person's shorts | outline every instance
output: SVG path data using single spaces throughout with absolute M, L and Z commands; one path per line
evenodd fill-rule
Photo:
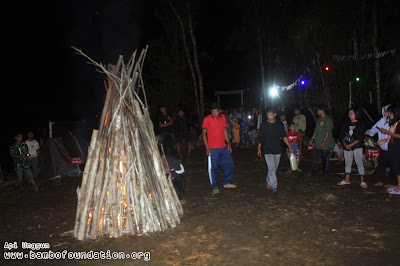
M 192 139 L 192 138 L 189 132 L 178 132 L 177 135 L 177 143 L 182 143 L 182 142 L 185 138 L 186 142 L 190 142 Z
M 18 178 L 18 181 L 22 181 L 24 176 L 27 179 L 32 179 L 33 177 L 33 175 L 31 169 L 27 168 L 26 168 L 22 170 L 16 170 L 16 174 Z
M 298 157 L 300 157 L 300 150 L 298 145 L 296 144 L 290 144 L 291 147 L 295 156 Z

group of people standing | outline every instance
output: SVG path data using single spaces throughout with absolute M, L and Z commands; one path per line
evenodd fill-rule
M 185 112 L 181 109 L 179 109 L 177 115 L 173 116 L 169 115 L 165 106 L 160 106 L 160 115 L 158 119 L 158 125 L 160 129 L 160 135 L 162 143 L 164 149 L 169 149 L 169 153 L 173 153 L 175 147 L 178 155 L 180 159 L 184 159 L 183 158 L 180 145 L 185 141 L 188 147 L 188 157 L 192 156 L 191 155 L 192 147 L 192 140 L 195 139 L 195 134 L 191 130 L 191 126 L 198 127 L 197 123 L 193 122 L 193 121 L 186 117 Z M 173 127 L 174 123 L 177 126 Z
M 24 191 L 23 184 L 23 178 L 27 179 L 33 185 L 35 193 L 39 189 L 37 185 L 35 180 L 37 179 L 39 172 L 38 162 L 39 162 L 40 147 L 38 142 L 34 138 L 34 132 L 27 132 L 27 140 L 23 141 L 23 134 L 19 133 L 15 136 L 15 143 L 10 146 L 10 156 L 12 157 L 17 178 L 18 178 L 18 185 L 22 193 Z
M 262 120 L 262 115 L 259 110 L 255 108 L 251 111 L 244 111 L 244 107 L 240 105 L 238 109 L 221 109 L 222 114 L 225 116 L 227 123 L 227 129 L 229 138 L 234 143 L 236 147 L 242 145 L 246 147 L 250 144 L 255 144 L 256 140 L 256 135 L 257 131 L 260 127 Z
M 357 166 L 360 177 L 360 185 L 363 189 L 368 187 L 365 181 L 365 172 L 363 160 L 363 148 L 365 136 L 372 136 L 379 132 L 379 139 L 377 143 L 381 149 L 381 154 L 378 167 L 373 176 L 379 181 L 374 185 L 382 187 L 387 165 L 390 165 L 392 174 L 397 177 L 397 186 L 392 186 L 387 190 L 393 194 L 400 194 L 400 130 L 398 126 L 400 115 L 400 108 L 396 106 L 386 106 L 383 110 L 383 117 L 373 128 L 368 130 L 361 118 L 361 113 L 360 109 L 353 107 L 348 110 L 348 120 L 342 125 L 337 143 L 342 147 L 345 166 L 345 179 L 339 182 L 339 186 L 349 185 L 353 160 Z M 306 128 L 306 117 L 301 114 L 300 108 L 296 107 L 293 122 L 288 125 L 283 115 L 279 115 L 279 121 L 277 117 L 277 111 L 272 108 L 268 108 L 264 119 L 260 118 L 260 123 L 257 127 L 258 131 L 258 142 L 257 155 L 264 158 L 268 168 L 266 187 L 273 193 L 277 193 L 277 179 L 276 175 L 282 152 L 281 142 L 285 146 L 288 154 L 294 153 L 298 158 L 298 163 L 300 162 L 302 142 Z M 232 153 L 229 121 L 216 103 L 211 106 L 211 114 L 204 119 L 202 136 L 206 150 L 206 155 L 211 157 L 211 187 L 214 193 L 218 193 L 217 168 L 221 167 L 225 174 L 224 183 L 224 188 L 233 188 L 237 187 L 232 183 L 234 172 L 234 165 L 230 153 Z M 309 142 L 312 147 L 311 176 L 317 176 L 319 163 L 322 162 L 322 179 L 328 175 L 330 155 L 335 143 L 332 132 L 333 128 L 333 123 L 327 112 L 325 105 L 320 105 L 315 109 L 318 116 L 312 137 Z M 227 115 L 231 118 L 237 114 L 233 112 Z M 259 111 L 256 118 L 262 117 Z M 232 128 L 236 127 L 232 122 Z
M 230 128 L 228 122 L 230 120 L 238 124 L 238 119 L 244 120 L 251 119 L 252 114 L 247 115 L 240 106 L 238 112 L 227 113 L 228 119 L 217 103 L 213 103 L 211 107 L 211 114 L 206 117 L 203 122 L 203 127 L 202 136 L 207 156 L 210 157 L 211 165 L 211 174 L 210 178 L 213 194 L 219 193 L 218 185 L 217 172 L 218 167 L 221 167 L 224 173 L 224 188 L 236 188 L 236 184 L 232 184 L 234 173 L 234 164 L 231 156 L 232 150 L 232 144 L 229 132 Z M 277 120 L 277 111 L 272 108 L 268 108 L 264 120 L 262 114 L 255 108 L 253 120 L 257 121 L 255 130 L 258 129 L 258 144 L 257 155 L 264 158 L 268 167 L 267 184 L 267 188 L 273 193 L 277 193 L 277 182 L 276 173 L 279 164 L 282 151 L 281 141 L 286 145 L 288 154 L 295 153 L 300 159 L 300 150 L 301 136 L 295 131 L 296 127 L 296 122 L 290 123 L 290 133 L 287 126 L 281 120 Z M 305 116 L 300 119 L 296 119 L 302 134 L 305 130 L 300 123 L 306 124 Z M 246 130 L 241 133 L 247 137 Z M 300 111 L 296 111 L 297 116 L 301 115 Z M 232 122 L 232 127 L 234 130 L 235 126 Z M 245 145 L 249 144 L 246 142 L 241 142 Z M 235 140 L 235 131 L 233 131 L 234 138 Z

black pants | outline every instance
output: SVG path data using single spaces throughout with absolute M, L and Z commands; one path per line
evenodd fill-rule
M 322 158 L 323 170 L 323 174 L 324 176 L 328 175 L 329 155 L 329 150 L 325 150 L 314 148 L 313 150 L 312 157 L 311 174 L 313 175 L 317 175 L 318 166 L 320 158 Z
M 375 182 L 379 182 L 392 184 L 394 178 L 393 177 L 392 170 L 391 173 L 389 180 L 385 180 L 386 170 L 390 165 L 389 156 L 388 151 L 381 150 L 380 153 L 378 161 L 378 164 L 374 172 L 372 177 Z
M 164 132 L 163 135 L 162 143 L 164 150 L 165 153 L 169 154 L 173 154 L 174 150 L 174 145 L 173 136 L 171 132 Z
M 390 181 L 391 184 L 394 185 L 398 183 L 397 178 L 400 174 L 400 144 L 398 143 L 395 144 L 389 143 L 388 159 L 390 162 L 390 167 L 392 175 L 393 178 Z
M 177 175 L 173 176 L 171 181 L 172 181 L 174 187 L 176 192 L 179 199 L 179 200 L 183 200 L 185 186 L 186 180 L 186 176 L 183 174 L 179 175 Z

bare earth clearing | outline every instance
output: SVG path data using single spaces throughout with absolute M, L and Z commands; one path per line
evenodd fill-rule
M 400 196 L 391 196 L 381 188 L 373 187 L 373 182 L 367 179 L 369 188 L 363 190 L 359 185 L 358 176 L 353 176 L 351 186 L 339 187 L 335 184 L 343 177 L 336 174 L 343 171 L 342 163 L 330 162 L 330 176 L 323 181 L 309 176 L 310 152 L 305 152 L 301 167 L 304 171 L 300 173 L 289 173 L 288 161 L 282 157 L 278 173 L 279 193 L 273 196 L 267 192 L 265 186 L 266 167 L 264 162 L 257 162 L 255 147 L 245 149 L 234 149 L 235 171 L 234 181 L 239 187 L 234 190 L 221 189 L 220 195 L 212 196 L 207 175 L 206 161 L 203 151 L 196 150 L 191 160 L 184 163 L 187 172 L 186 203 L 184 207 L 185 213 L 179 226 L 164 232 L 141 236 L 126 236 L 120 239 L 110 239 L 106 238 L 84 242 L 80 242 L 74 239 L 71 234 L 61 234 L 73 229 L 77 204 L 76 189 L 81 182 L 81 177 L 64 177 L 60 183 L 41 181 L 42 191 L 35 193 L 30 189 L 22 195 L 13 187 L 4 188 L 1 192 L 0 213 L 0 223 L 2 251 L 0 264 L 21 264 L 21 261 L 3 261 L 4 241 L 49 242 L 53 251 L 98 251 L 151 252 L 151 259 L 147 263 L 157 265 L 172 264 L 243 265 L 253 264 L 286 265 L 318 264 L 331 265 L 367 265 L 400 264 Z M 45 263 L 53 265 L 61 263 L 74 265 L 91 263 L 102 264 L 110 264 L 145 263 L 143 260 L 118 260 L 76 261 L 72 260 L 58 261 L 37 261 L 23 260 L 27 264 Z M 222 171 L 219 177 L 222 184 Z

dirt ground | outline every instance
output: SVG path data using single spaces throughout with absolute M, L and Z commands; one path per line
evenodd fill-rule
M 287 159 L 282 158 L 278 174 L 279 191 L 277 195 L 270 195 L 265 188 L 265 178 L 267 169 L 264 162 L 256 160 L 256 147 L 244 149 L 234 149 L 235 173 L 234 182 L 238 185 L 238 189 L 222 189 L 220 194 L 212 196 L 207 173 L 206 160 L 202 150 L 197 150 L 189 161 L 184 162 L 188 178 L 185 197 L 184 214 L 179 225 L 175 228 L 162 232 L 141 236 L 128 236 L 118 239 L 106 238 L 83 242 L 75 240 L 69 231 L 73 230 L 77 203 L 76 190 L 81 181 L 81 177 L 65 177 L 58 183 L 41 180 L 42 191 L 36 193 L 30 190 L 21 195 L 13 186 L 2 189 L 0 200 L 0 233 L 2 253 L 0 260 L 0 264 L 21 264 L 21 261 L 5 261 L 3 257 L 5 251 L 3 242 L 18 242 L 19 246 L 22 241 L 49 243 L 52 251 L 99 251 L 150 252 L 149 264 L 160 265 L 192 264 L 201 265 L 248 265 L 252 264 L 273 265 L 400 265 L 400 196 L 390 195 L 381 188 L 373 187 L 372 180 L 366 179 L 369 186 L 366 190 L 359 187 L 358 175 L 353 176 L 351 186 L 339 187 L 335 184 L 344 177 L 337 174 L 343 171 L 343 164 L 331 161 L 329 177 L 323 180 L 309 176 L 310 152 L 305 152 L 301 167 L 305 170 L 301 173 L 289 173 L 289 165 Z M 80 261 L 73 260 L 55 261 L 41 261 L 24 259 L 23 264 L 45 263 L 50 264 L 111 264 L 146 263 L 143 259 Z M 222 171 L 219 176 L 222 184 Z

